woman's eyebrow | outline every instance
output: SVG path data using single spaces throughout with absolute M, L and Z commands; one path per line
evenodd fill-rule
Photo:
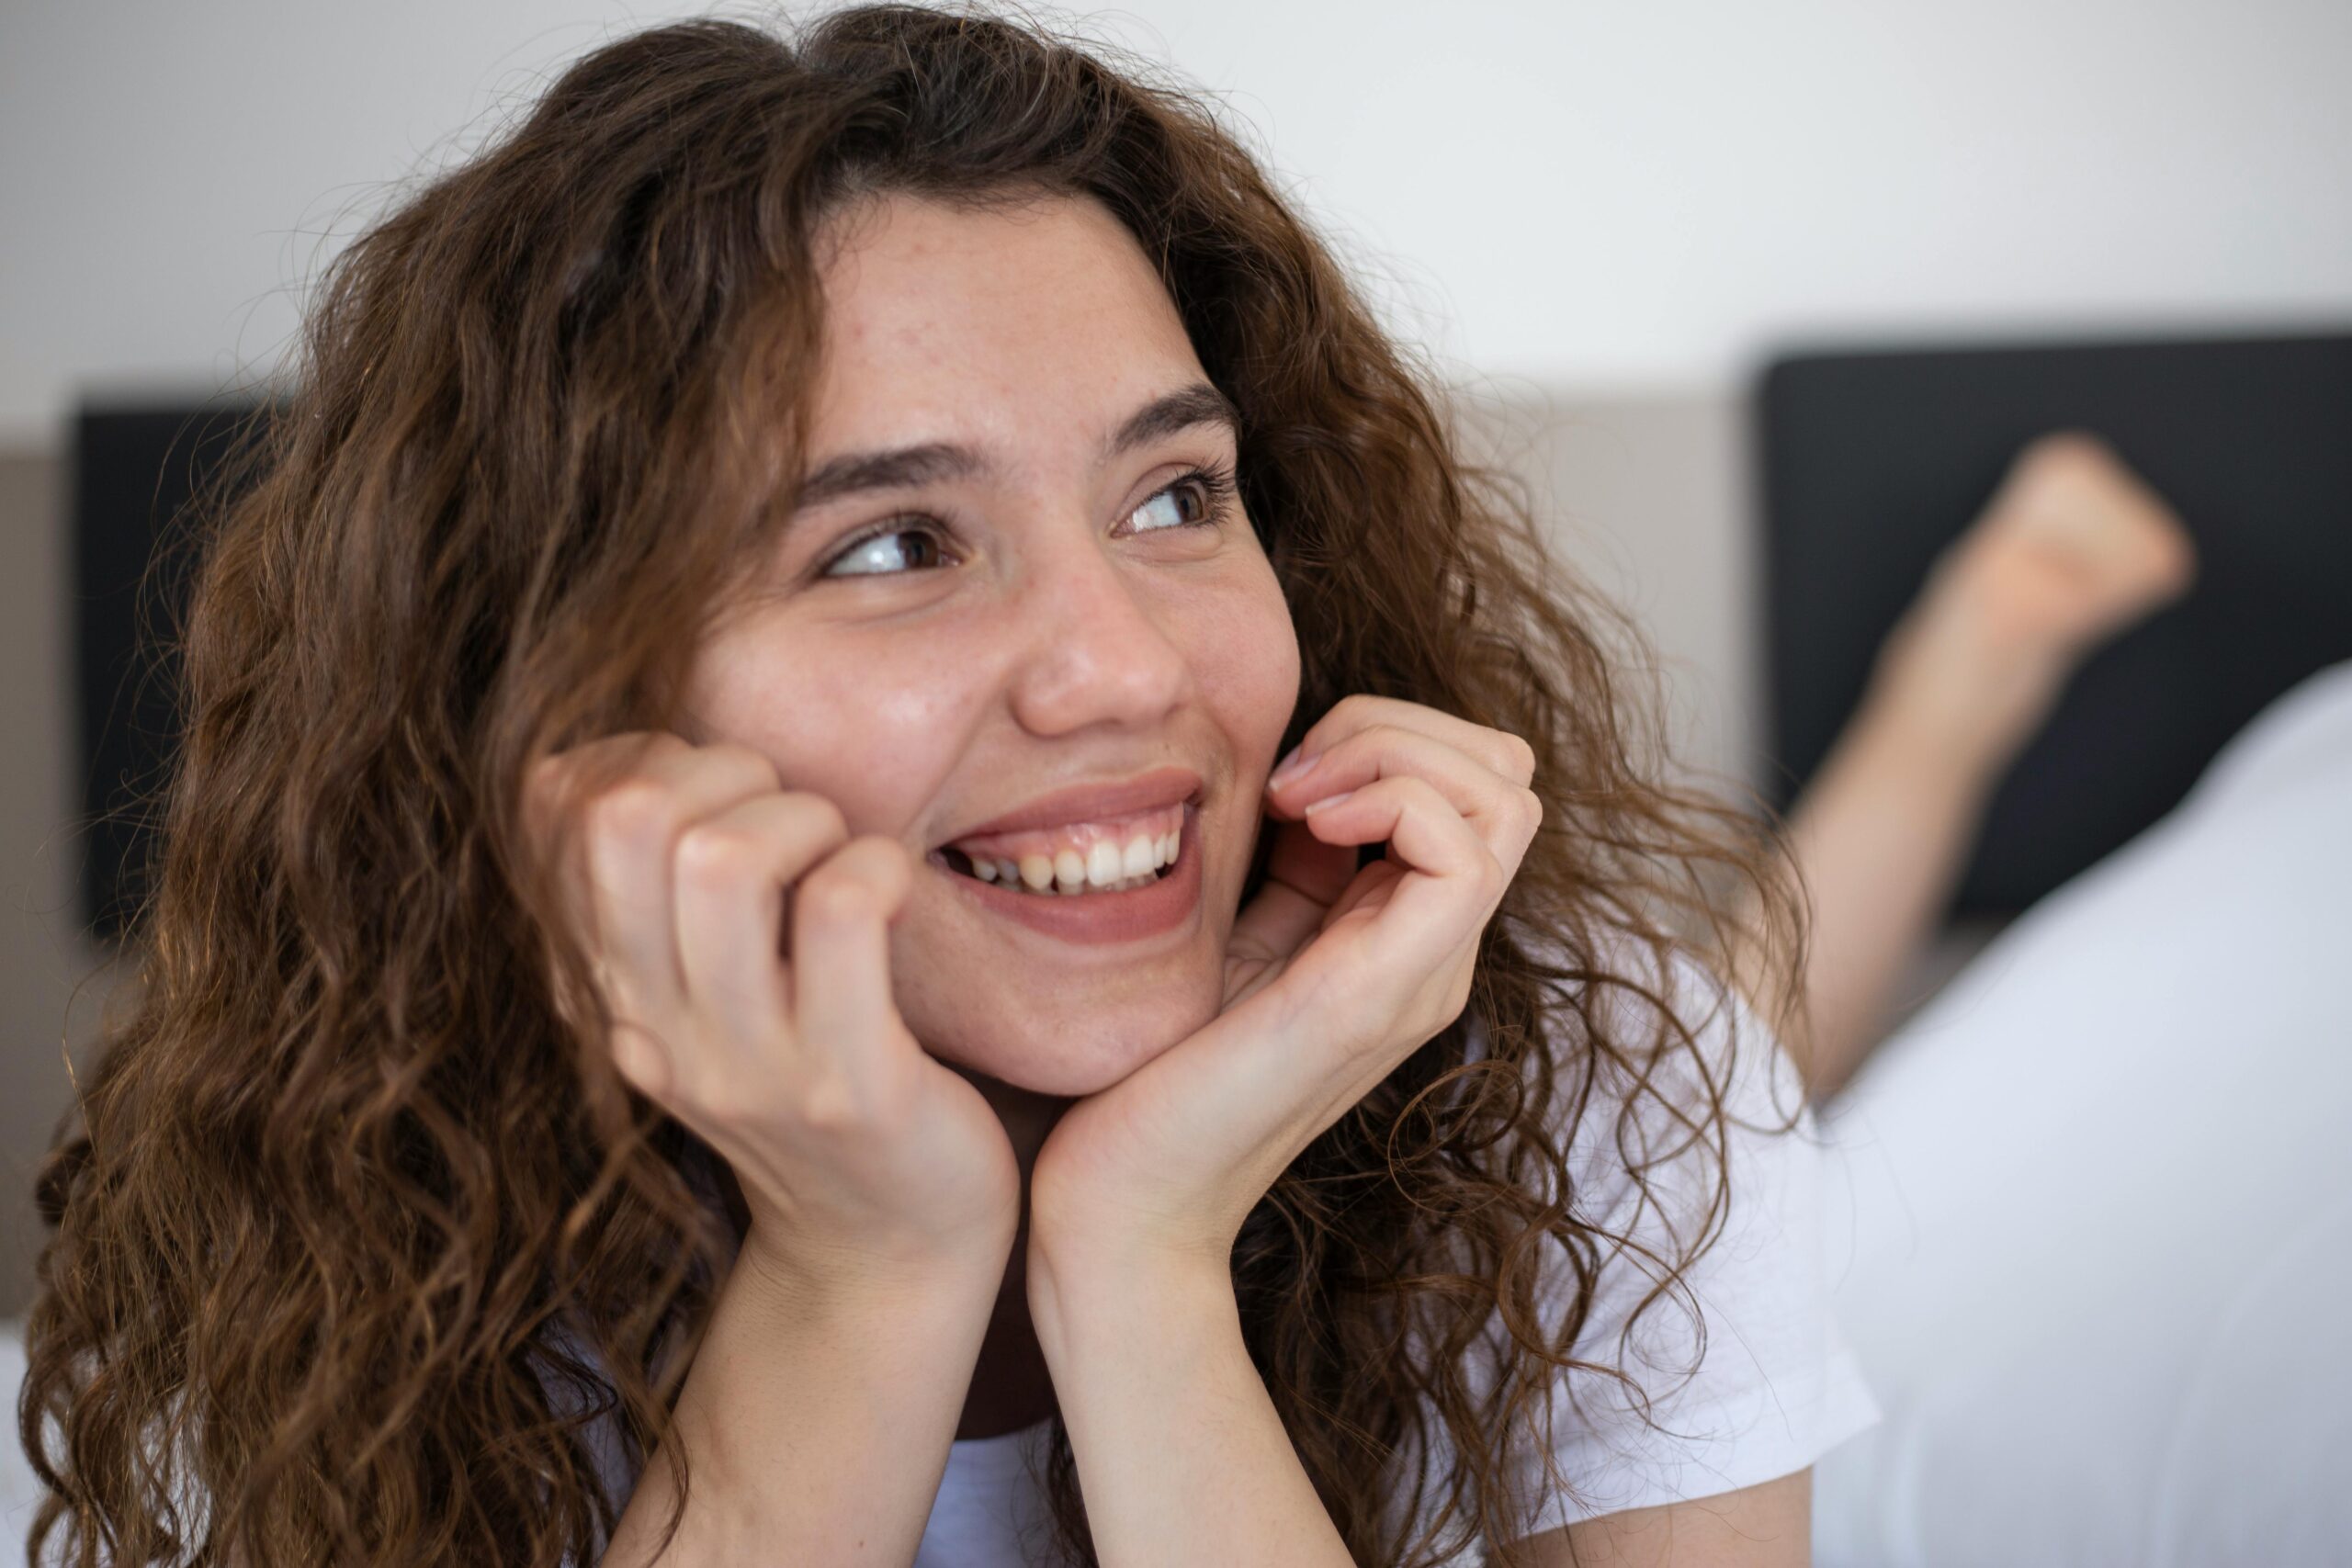
M 846 455 L 827 460 L 806 475 L 793 498 L 796 515 L 853 494 L 879 490 L 911 488 L 985 474 L 989 461 L 974 448 L 953 444 L 933 443 L 876 452 Z M 1197 426 L 1223 424 L 1238 438 L 1241 424 L 1238 411 L 1220 390 L 1204 381 L 1157 397 L 1131 414 L 1105 443 L 1098 460 L 1107 462 L 1140 446 Z
M 1241 421 L 1238 411 L 1220 390 L 1206 382 L 1197 382 L 1153 400 L 1136 412 L 1107 441 L 1097 461 L 1107 462 L 1136 447 L 1180 432 L 1200 426 L 1222 424 L 1238 440 Z

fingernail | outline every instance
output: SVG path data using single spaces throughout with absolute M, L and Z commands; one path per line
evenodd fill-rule
M 1303 742 L 1295 746 L 1278 764 L 1270 776 L 1268 782 L 1270 787 L 1277 787 L 1285 784 L 1304 773 L 1312 762 L 1302 762 L 1299 754 Z
M 1306 813 L 1311 814 L 1318 810 L 1340 803 L 1350 797 L 1354 792 L 1351 790 L 1327 796 L 1309 803 L 1305 808 Z

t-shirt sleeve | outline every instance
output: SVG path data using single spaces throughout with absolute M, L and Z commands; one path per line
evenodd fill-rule
M 1603 1056 L 1568 1147 L 1574 1215 L 1638 1247 L 1600 1240 L 1591 1310 L 1575 1342 L 1577 1359 L 1622 1371 L 1634 1386 L 1582 1367 L 1554 1374 L 1542 1443 L 1514 1453 L 1527 1536 L 1600 1515 L 1731 1492 L 1805 1469 L 1829 1449 L 1878 1421 L 1882 1415 L 1834 1318 L 1824 1261 L 1822 1145 L 1790 1055 L 1740 997 L 1693 959 L 1676 953 L 1666 993 L 1699 1049 L 1671 1039 L 1643 1089 L 1630 1072 Z M 1609 1004 L 1627 1040 L 1646 1043 L 1658 1032 L 1657 1007 L 1611 987 Z M 1721 1231 L 1664 1293 L 1642 1305 L 1690 1251 L 1721 1202 Z M 1575 1275 L 1564 1272 L 1549 1298 L 1563 1308 L 1575 1299 Z M 1729 1114 L 1712 1120 L 1701 1061 Z M 1645 1193 L 1628 1169 L 1629 1158 L 1647 1164 Z M 1620 1134 L 1620 1111 L 1629 1101 L 1636 1111 Z M 1546 1446 L 1559 1480 L 1544 1466 Z

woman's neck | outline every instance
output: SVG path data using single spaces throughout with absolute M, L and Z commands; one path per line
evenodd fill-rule
M 1004 1126 L 1015 1152 L 1022 1177 L 1022 1213 L 999 1297 L 984 1337 L 956 1435 L 959 1439 L 997 1436 L 1029 1427 L 1050 1416 L 1057 1408 L 1050 1376 L 1029 1314 L 1025 1285 L 1029 1179 L 1044 1141 L 1071 1100 L 1038 1094 L 957 1068 L 983 1095 Z

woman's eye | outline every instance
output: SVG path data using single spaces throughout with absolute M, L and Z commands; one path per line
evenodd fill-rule
M 830 561 L 821 576 L 891 575 L 894 562 L 920 567 L 937 565 L 940 554 L 938 536 L 928 528 L 892 525 L 855 541 Z M 928 548 L 925 560 L 926 549 L 902 547 L 898 541 L 922 541 Z
M 945 555 L 938 528 L 911 517 L 892 520 L 853 542 L 831 558 L 818 575 L 828 578 L 896 574 L 900 567 L 929 568 L 942 564 Z M 1149 509 L 1159 508 L 1164 521 L 1140 525 L 1137 532 L 1159 532 L 1170 529 L 1216 525 L 1222 521 L 1227 502 L 1234 492 L 1234 482 L 1229 469 L 1195 469 L 1179 477 L 1149 498 L 1129 516 L 1137 518 Z M 919 547 L 901 545 L 900 541 L 921 541 Z
M 1214 520 L 1216 498 L 1209 490 L 1204 474 L 1187 474 L 1156 493 L 1132 514 L 1138 516 L 1155 507 L 1162 508 L 1163 514 L 1171 520 L 1160 525 L 1145 527 L 1139 531 L 1159 531 L 1163 527 L 1189 526 Z

